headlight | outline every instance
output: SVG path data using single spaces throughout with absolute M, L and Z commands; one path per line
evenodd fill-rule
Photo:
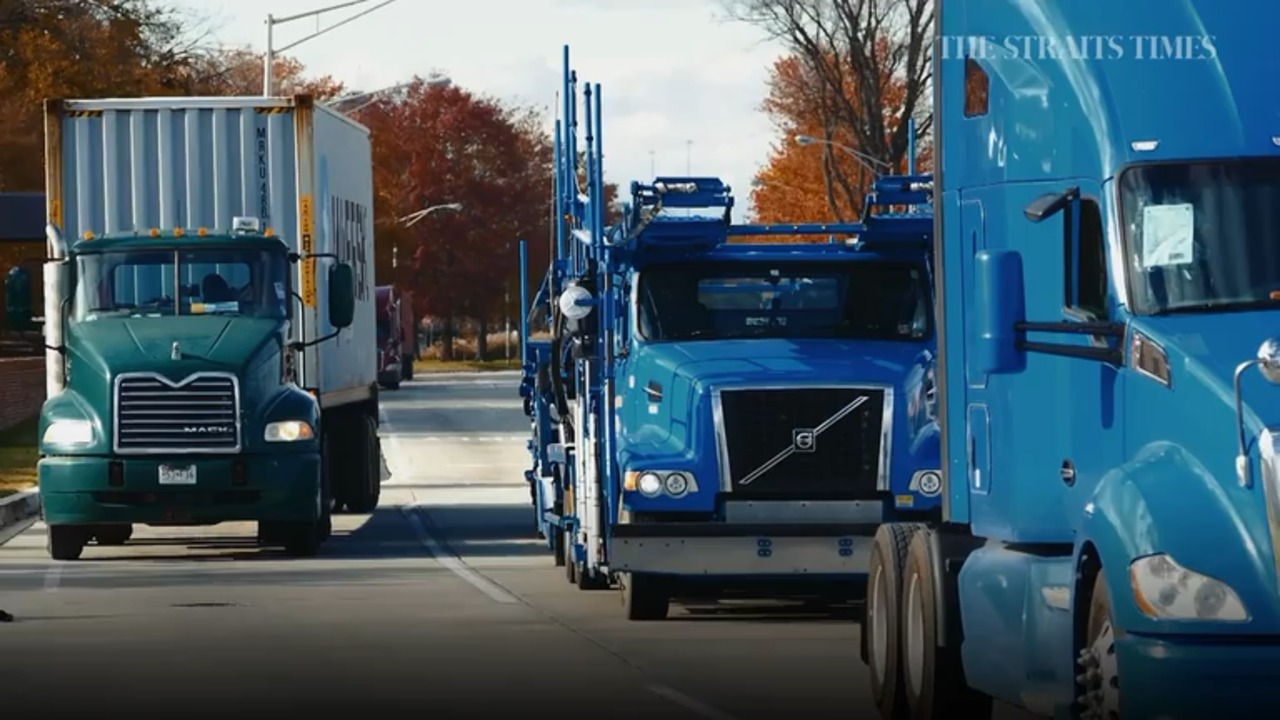
M 674 497 L 680 497 L 689 491 L 689 481 L 687 476 L 683 473 L 676 472 L 668 475 L 664 484 L 666 493 Z
M 650 472 L 641 474 L 638 480 L 638 488 L 641 493 L 650 497 L 658 495 L 662 491 L 663 485 L 661 478 L 655 473 Z
M 1157 554 L 1137 559 L 1131 563 L 1129 572 L 1132 590 L 1139 609 L 1150 617 L 1158 619 L 1240 622 L 1249 620 L 1248 613 L 1234 590 L 1220 581 L 1184 568 L 1167 554 Z
M 46 429 L 43 435 L 43 443 L 49 445 L 70 446 L 87 445 L 93 442 L 93 426 L 88 420 L 58 420 L 51 423 Z
M 314 438 L 314 431 L 308 422 L 292 420 L 268 423 L 264 430 L 264 440 L 268 442 L 291 442 L 310 439 Z

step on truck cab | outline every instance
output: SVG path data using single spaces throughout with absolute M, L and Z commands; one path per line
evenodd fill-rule
M 945 463 L 944 523 L 933 526 L 887 524 L 875 539 L 866 623 L 873 689 L 885 718 L 986 715 L 995 699 L 1051 717 L 1132 718 L 1269 717 L 1280 704 L 1280 314 L 1280 99 L 1274 29 L 1280 22 L 1280 5 L 1191 0 L 1176 3 L 1033 0 L 941 0 L 935 55 L 936 251 L 939 306 L 939 387 Z
M 87 542 L 115 546 L 128 541 L 134 525 L 197 525 L 256 520 L 262 544 L 282 544 L 295 555 L 312 555 L 331 532 L 331 512 L 342 508 L 368 513 L 376 504 L 380 477 L 373 333 L 371 171 L 367 130 L 301 96 L 292 98 L 163 98 L 51 101 L 46 104 L 48 255 L 44 264 L 43 322 L 47 348 L 47 397 L 40 420 L 38 479 L 51 556 L 59 561 L 79 558 Z M 32 320 L 27 269 L 19 266 L 8 273 L 8 312 L 24 324 Z
M 618 578 L 630 620 L 665 618 L 672 598 L 817 595 L 849 600 L 859 596 L 872 534 L 886 519 L 930 519 L 939 507 L 937 427 L 932 414 L 933 331 L 929 251 L 932 222 L 918 178 L 883 178 L 869 207 L 907 206 L 911 213 L 868 215 L 861 224 L 753 226 L 730 223 L 733 200 L 729 187 L 715 178 L 659 178 L 651 184 L 632 183 L 632 202 L 618 223 L 604 227 L 599 85 L 585 89 L 585 191 L 578 191 L 573 106 L 566 107 L 557 149 L 561 205 L 566 221 L 557 225 L 557 257 L 533 305 L 551 333 L 550 342 L 526 343 L 524 395 L 534 430 L 530 487 L 537 526 L 574 582 L 585 588 L 603 588 Z M 824 242 L 766 244 L 741 241 L 784 235 L 826 236 Z M 566 63 L 566 98 L 577 94 Z

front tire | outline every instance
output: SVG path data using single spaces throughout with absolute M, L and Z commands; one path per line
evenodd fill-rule
M 1094 581 L 1087 620 L 1085 646 L 1077 660 L 1083 673 L 1078 677 L 1079 683 L 1078 689 L 1083 691 L 1079 701 L 1081 717 L 1098 717 L 1103 718 L 1120 717 L 1120 695 L 1121 687 L 1115 645 L 1114 622 L 1104 573 L 1099 571 Z
M 98 546 L 121 546 L 127 543 L 131 539 L 133 532 L 133 527 L 130 523 L 125 525 L 106 525 L 95 527 L 94 536 L 94 540 Z
M 903 606 L 903 577 L 911 540 L 925 526 L 917 524 L 887 524 L 878 529 L 873 542 L 869 567 L 864 619 L 861 633 L 862 659 L 867 664 L 874 698 L 881 715 L 886 720 L 898 720 L 910 715 L 902 673 L 901 610 Z
M 80 558 L 89 538 L 89 534 L 82 526 L 68 525 L 48 525 L 47 530 L 47 550 L 51 559 L 58 561 L 74 561 Z
M 286 535 L 284 545 L 286 553 L 294 557 L 312 557 L 317 555 L 322 542 L 323 533 L 321 520 L 317 519 L 315 522 L 290 523 L 284 531 Z
M 629 621 L 653 621 L 664 620 L 668 616 L 670 605 L 670 598 L 662 578 L 647 574 L 623 573 L 620 577 L 622 603 Z

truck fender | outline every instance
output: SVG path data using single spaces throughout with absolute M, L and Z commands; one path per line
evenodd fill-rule
M 1179 444 L 1163 441 L 1147 445 L 1126 463 L 1104 474 L 1086 506 L 1074 558 L 1079 568 L 1086 543 L 1092 544 L 1103 567 L 1118 626 L 1133 632 L 1159 632 L 1166 624 L 1143 615 L 1134 601 L 1127 568 L 1134 559 L 1160 552 L 1169 553 L 1181 565 L 1229 584 L 1244 602 L 1265 592 L 1267 528 L 1242 516 L 1228 498 L 1227 482 L 1231 491 L 1247 495 L 1250 491 L 1236 487 L 1234 476 L 1219 481 L 1198 459 Z M 1073 611 L 1087 606 L 1087 598 L 1073 596 Z M 1178 628 L 1193 632 L 1203 624 L 1182 621 Z M 1209 628 L 1220 624 L 1206 623 Z

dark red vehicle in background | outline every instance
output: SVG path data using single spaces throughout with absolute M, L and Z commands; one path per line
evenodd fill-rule
M 385 389 L 397 389 L 402 381 L 413 379 L 413 364 L 417 356 L 417 334 L 414 319 L 412 295 L 393 286 L 377 286 L 376 291 L 376 333 L 379 362 L 378 382 Z

